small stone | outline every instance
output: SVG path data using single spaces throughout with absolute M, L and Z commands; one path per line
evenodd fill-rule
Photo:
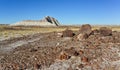
M 76 50 L 74 53 L 75 56 L 78 56 L 79 54 Z
M 33 48 L 29 50 L 31 51 L 29 52 L 36 52 L 38 50 L 34 48 Z
M 92 29 L 91 35 L 101 34 L 99 33 L 101 32 L 97 29 L 93 30 Z
M 40 69 L 41 67 L 41 65 L 36 63 L 34 65 L 34 69 L 37 70 L 35 69 Z
M 81 64 L 77 66 L 80 68 L 83 68 L 84 66 L 85 65 Z
M 70 56 L 68 56 L 65 52 L 61 52 L 59 56 L 59 59 L 62 60 L 66 60 L 70 58 Z
M 81 50 L 79 52 L 80 55 L 83 55 L 84 52 Z
M 85 33 L 79 33 L 81 34 L 77 35 L 77 40 L 80 40 L 78 41 L 84 40 L 88 38 L 88 35 Z
M 81 58 L 81 61 L 84 62 L 88 62 L 88 58 L 84 56 L 84 57 Z
M 62 37 L 63 33 L 57 33 L 57 37 Z

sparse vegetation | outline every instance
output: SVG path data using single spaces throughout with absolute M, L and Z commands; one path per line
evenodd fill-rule
M 64 31 L 67 27 L 68 28 L 74 31 L 78 31 L 80 28 L 80 26 L 66 26 L 52 27 L 41 27 L 35 26 L 31 27 L 33 26 L 29 27 L 21 26 L 17 26 L 15 27 L 14 25 L 14 27 L 6 25 L 0 25 L 0 37 L 5 37 L 3 38 L 11 37 L 15 37 L 27 35 L 39 33 L 43 33 L 54 32 Z M 120 26 L 107 26 L 110 28 L 114 31 L 120 31 Z M 92 30 L 93 29 L 98 29 L 103 26 L 93 26 Z
M 7 34 L 11 33 L 16 34 L 17 33 L 18 35 L 18 33 L 22 34 L 31 33 L 35 33 L 39 32 L 43 33 L 57 31 L 62 31 L 66 29 L 67 28 L 68 28 L 74 31 L 79 30 L 79 26 L 66 26 L 52 27 L 33 27 L 35 26 L 31 27 L 18 26 L 14 27 L 5 25 L 0 25 L 0 32 L 1 30 L 0 34 L 2 34 L 6 33 Z M 113 30 L 120 31 L 120 26 L 106 26 L 112 29 Z M 92 30 L 93 29 L 98 29 L 103 26 L 93 26 Z
M 45 33 L 57 31 L 62 31 L 66 29 L 66 27 L 25 27 L 21 26 L 17 27 L 3 26 L 0 26 L 0 37 L 12 37 L 21 36 L 33 34 L 40 33 Z M 72 27 L 68 27 L 73 30 L 74 30 L 74 31 L 79 29 L 80 28 Z

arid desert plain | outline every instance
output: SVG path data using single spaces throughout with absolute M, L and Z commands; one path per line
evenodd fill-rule
M 65 26 L 49 27 L 29 26 L 14 26 L 4 25 L 0 25 L 0 70 L 120 70 L 120 26 L 93 26 L 88 24 L 84 24 L 80 26 Z

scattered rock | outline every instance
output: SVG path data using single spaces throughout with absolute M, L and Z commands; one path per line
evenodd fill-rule
M 34 48 L 32 48 L 31 47 L 30 52 L 36 52 L 38 50 Z
M 79 54 L 82 55 L 85 53 L 81 50 L 79 50 Z
M 66 29 L 67 30 L 63 31 L 63 36 L 61 37 L 73 37 L 75 35 L 72 30 Z
M 85 25 L 82 25 L 79 31 L 81 32 L 79 33 L 86 33 L 88 35 L 92 32 L 92 28 L 91 25 L 87 24 L 83 24 Z
M 74 54 L 76 56 L 80 55 L 79 54 L 79 52 L 75 51 Z
M 112 35 L 112 30 L 106 27 L 101 27 L 99 30 L 101 35 L 105 36 L 109 36 Z
M 93 35 L 100 34 L 100 31 L 97 29 L 94 30 L 93 29 L 90 35 Z
M 84 56 L 81 58 L 82 63 L 83 62 L 88 62 L 88 58 Z
M 66 60 L 70 58 L 70 56 L 66 53 L 62 51 L 59 56 L 59 59 L 62 60 Z
M 84 66 L 85 65 L 81 64 L 77 66 L 80 68 L 83 68 Z
M 36 63 L 34 65 L 34 70 L 41 69 L 41 65 Z
M 43 36 L 44 37 L 36 41 L 28 43 L 29 44 L 19 46 L 9 53 L 7 54 L 1 54 L 0 52 L 0 69 L 3 70 L 108 70 L 112 69 L 115 70 L 119 70 L 120 66 L 120 44 L 120 32 L 115 31 L 111 33 L 108 29 L 107 35 L 104 35 L 104 29 L 103 28 L 103 33 L 98 30 L 93 30 L 90 34 L 84 33 L 79 33 L 79 35 L 74 36 L 71 34 L 74 32 L 68 30 L 68 32 L 65 32 L 65 37 L 63 38 L 61 38 L 62 32 L 60 34 L 54 33 L 49 33 L 37 35 L 37 37 Z M 78 36 L 78 40 L 82 40 L 81 41 L 73 40 L 71 40 L 71 38 L 74 39 L 75 38 Z M 56 38 L 57 34 L 60 37 Z M 27 37 L 23 39 L 24 40 L 26 40 Z M 14 40 L 12 40 L 7 41 L 10 42 Z M 5 42 L 1 42 L 2 45 Z M 13 41 L 17 41 L 19 40 L 15 40 Z M 6 43 L 4 44 L 9 44 L 7 43 Z M 107 31 L 106 29 L 105 31 Z M 101 35 L 102 33 L 103 35 Z M 48 36 L 45 36 L 46 35 Z M 25 63 L 22 63 L 23 62 Z
M 59 33 L 61 32 L 57 33 L 57 37 L 62 37 L 63 33 Z
M 77 40 L 81 40 L 79 41 L 84 40 L 88 38 L 88 35 L 85 33 L 81 33 L 77 35 Z
M 79 52 L 73 47 L 63 50 L 69 55 L 72 56 L 78 56 L 79 54 Z

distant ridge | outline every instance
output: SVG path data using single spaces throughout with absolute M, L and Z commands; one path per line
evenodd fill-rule
M 11 24 L 11 26 L 59 26 L 60 24 L 57 19 L 54 18 L 49 16 L 46 16 L 44 19 L 40 20 L 26 20 L 18 22 L 14 24 Z

